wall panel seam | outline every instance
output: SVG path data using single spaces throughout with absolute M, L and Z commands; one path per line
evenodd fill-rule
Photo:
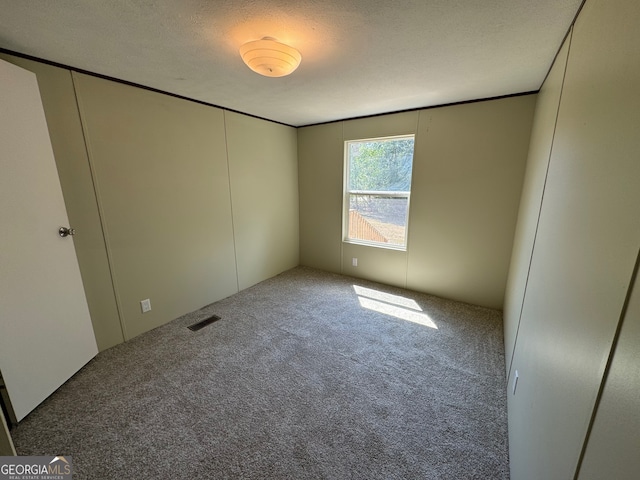
M 511 377 L 511 373 L 516 350 L 517 350 L 518 339 L 527 291 L 535 249 L 536 242 L 542 209 L 548 176 L 550 167 L 559 115 L 567 69 L 568 67 L 570 54 L 572 37 L 572 27 L 568 36 L 568 44 L 566 58 L 560 90 L 553 131 L 543 185 L 541 200 L 539 205 L 534 238 L 531 250 L 524 289 L 516 331 L 511 357 L 509 360 L 509 368 L 507 378 L 507 385 Z
M 227 167 L 227 172 L 229 183 L 229 197 L 231 213 L 231 221 L 234 256 L 234 261 L 236 273 L 236 279 L 237 291 L 240 291 L 239 273 L 236 241 L 234 213 L 233 205 L 232 184 L 231 171 L 230 167 L 228 142 L 227 133 L 227 113 L 223 109 L 223 124 L 224 130 L 225 152 Z
M 341 123 L 341 145 L 342 159 L 341 163 L 342 169 L 342 187 L 341 191 L 342 199 L 340 236 L 340 274 L 344 274 L 344 246 L 345 224 L 345 211 L 347 211 L 346 200 L 346 194 L 345 196 L 346 188 L 345 179 L 346 171 L 344 137 L 344 120 Z
M 409 232 L 410 226 L 409 221 L 411 218 L 411 206 L 409 203 L 409 213 L 407 217 L 407 226 L 405 252 L 405 263 L 404 288 L 408 288 L 409 259 L 410 243 L 410 239 Z M 413 183 L 414 179 L 413 170 L 415 166 L 416 150 L 416 145 L 415 145 L 418 141 L 418 135 L 420 131 L 419 127 L 420 123 L 420 119 L 424 111 L 419 110 L 416 117 L 416 126 L 414 136 L 414 146 L 412 162 L 411 188 L 411 192 L 413 192 Z
M 639 248 L 634 268 L 630 277 L 626 294 L 621 310 L 617 325 L 611 344 L 611 348 L 608 354 L 598 390 L 584 440 L 575 471 L 574 480 L 578 480 L 580 472 L 584 459 L 597 414 L 598 409 L 602 398 L 613 360 L 626 314 L 637 277 L 640 264 L 640 250 Z
M 93 159 L 85 116 L 82 105 L 81 96 L 78 91 L 76 79 L 77 74 L 72 70 L 70 71 L 75 100 L 82 129 L 83 141 L 85 146 L 91 179 L 97 207 L 102 236 L 105 247 L 110 278 L 114 296 L 119 323 L 121 328 L 124 341 L 128 341 L 130 338 L 127 331 L 123 316 L 120 297 L 118 292 L 117 283 L 113 269 L 113 258 L 106 226 L 105 228 L 106 221 L 99 191 L 99 183 Z

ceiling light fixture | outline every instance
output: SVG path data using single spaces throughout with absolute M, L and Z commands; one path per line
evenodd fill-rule
M 301 54 L 294 48 L 276 41 L 275 39 L 269 37 L 265 37 L 260 40 L 249 42 L 240 47 L 240 53 L 244 62 L 251 70 L 262 75 L 270 77 L 281 77 L 291 74 L 299 65 L 301 61 Z

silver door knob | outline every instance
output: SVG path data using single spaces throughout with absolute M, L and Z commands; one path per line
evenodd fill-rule
M 71 236 L 75 235 L 75 230 L 74 228 L 60 227 L 58 231 L 60 237 L 65 237 L 69 235 L 71 235 Z

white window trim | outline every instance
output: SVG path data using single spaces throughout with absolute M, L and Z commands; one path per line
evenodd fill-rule
M 342 223 L 342 239 L 343 243 L 381 248 L 389 250 L 403 251 L 407 251 L 409 235 L 410 200 L 411 192 L 383 191 L 349 190 L 349 143 L 371 142 L 409 138 L 414 139 L 414 151 L 412 161 L 411 188 L 413 185 L 413 162 L 415 158 L 415 134 L 399 135 L 345 140 L 343 148 L 343 200 Z M 405 236 L 403 245 L 355 239 L 349 238 L 349 217 L 350 195 L 355 193 L 365 195 L 372 194 L 407 198 L 407 208 L 405 222 Z

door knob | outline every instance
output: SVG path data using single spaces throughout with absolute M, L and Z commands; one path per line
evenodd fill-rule
M 74 228 L 60 227 L 58 231 L 60 237 L 65 237 L 69 235 L 71 235 L 71 236 L 75 235 L 75 230 Z

